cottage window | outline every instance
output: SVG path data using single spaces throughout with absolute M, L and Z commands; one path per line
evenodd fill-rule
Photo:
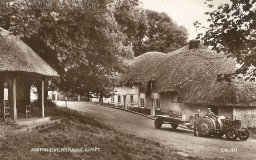
M 134 102 L 134 100 L 133 95 L 130 95 L 130 101 L 132 105 Z
M 144 108 L 144 98 L 141 98 L 140 101 L 140 107 Z
M 178 94 L 177 93 L 173 93 L 171 97 L 172 99 L 171 98 L 172 102 L 173 103 L 178 103 Z
M 150 81 L 150 86 L 151 84 L 150 89 L 152 93 L 155 89 L 156 87 L 156 81 Z
M 114 95 L 111 95 L 111 103 L 114 103 Z
M 4 100 L 8 100 L 8 88 L 4 88 Z
M 121 97 L 122 96 L 118 95 L 118 103 L 121 103 Z
M 149 81 L 147 84 L 147 92 L 150 93 L 155 91 L 156 87 L 156 81 Z
M 151 106 L 154 107 L 154 105 L 156 109 L 160 109 L 160 99 L 151 99 Z

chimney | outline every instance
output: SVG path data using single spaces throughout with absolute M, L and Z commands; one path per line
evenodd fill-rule
M 189 48 L 190 50 L 193 49 L 198 49 L 200 46 L 200 40 L 190 40 L 189 44 Z

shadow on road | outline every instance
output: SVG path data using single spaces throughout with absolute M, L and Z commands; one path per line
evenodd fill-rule
M 180 128 L 176 129 L 170 128 L 162 128 L 157 130 L 167 131 L 181 133 L 191 134 L 192 136 L 193 132 L 194 131 L 187 130 Z
M 159 129 L 156 130 L 158 130 L 172 132 L 185 134 L 189 134 L 189 135 L 193 136 L 193 132 L 192 130 L 188 130 L 180 128 L 175 129 L 171 128 L 163 128 Z M 196 136 L 199 138 L 215 139 L 216 139 L 228 141 L 227 140 L 225 137 L 226 136 L 221 137 L 213 136 L 208 136 L 202 137 Z M 238 141 L 239 141 L 239 139 L 235 140 Z

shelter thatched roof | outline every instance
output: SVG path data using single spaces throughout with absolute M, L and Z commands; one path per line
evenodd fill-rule
M 142 88 L 146 88 L 148 81 L 152 80 L 156 80 L 155 92 L 161 93 L 164 92 L 170 92 L 177 91 L 180 102 L 196 104 L 226 106 L 232 105 L 241 106 L 256 106 L 256 85 L 252 83 L 240 81 L 236 80 L 230 83 L 228 82 L 217 82 L 217 74 L 230 74 L 234 73 L 237 62 L 234 58 L 228 58 L 224 55 L 220 53 L 216 53 L 205 48 L 201 48 L 189 50 L 187 46 L 176 51 L 166 54 L 155 52 L 146 53 L 134 59 L 130 64 L 130 69 L 126 77 L 129 78 L 134 78 L 139 83 L 141 83 Z
M 0 29 L 0 72 L 11 72 L 30 73 L 37 74 L 45 76 L 58 76 L 57 72 L 53 69 L 41 58 L 29 47 L 17 37 L 16 37 L 12 35 L 7 31 L 1 28 Z

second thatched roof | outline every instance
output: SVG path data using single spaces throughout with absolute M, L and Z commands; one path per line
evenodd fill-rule
M 123 82 L 132 79 L 141 84 L 141 88 L 145 89 L 148 82 L 153 80 L 156 81 L 156 86 L 154 92 L 160 93 L 177 91 L 179 98 L 179 102 L 184 103 L 201 104 L 205 105 L 218 106 L 256 106 L 256 85 L 252 83 L 240 81 L 236 80 L 230 83 L 225 81 L 217 82 L 217 75 L 226 74 L 233 74 L 235 71 L 237 63 L 234 58 L 228 58 L 224 55 L 220 53 L 216 53 L 205 48 L 189 49 L 187 46 L 176 51 L 166 54 L 158 52 L 152 52 L 146 53 L 136 58 L 130 62 L 130 69 Z M 146 90 L 142 90 L 142 92 L 146 92 Z

